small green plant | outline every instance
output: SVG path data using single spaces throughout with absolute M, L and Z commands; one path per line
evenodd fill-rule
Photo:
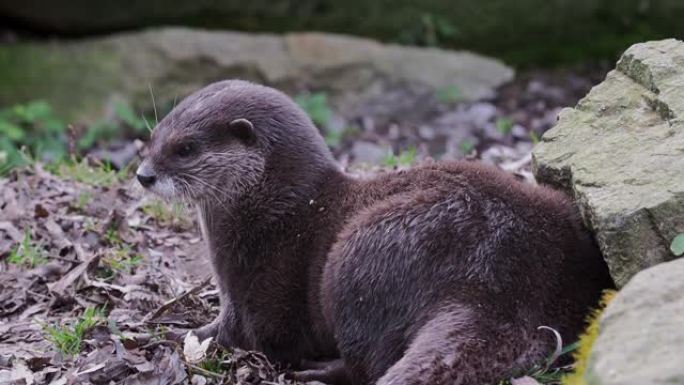
M 144 261 L 144 257 L 142 255 L 133 253 L 130 246 L 123 243 L 107 251 L 101 260 L 101 267 L 98 271 L 98 276 L 105 279 L 113 278 L 115 276 L 121 273 L 130 274 L 134 268 L 140 265 Z
M 473 141 L 470 139 L 465 139 L 459 143 L 459 150 L 464 154 L 469 154 L 475 149 L 475 145 Z
M 435 93 L 435 97 L 440 103 L 447 104 L 454 104 L 459 102 L 463 100 L 463 96 L 460 90 L 457 86 L 453 85 L 449 85 L 438 89 Z
M 96 223 L 94 219 L 89 217 L 86 217 L 83 222 L 83 228 L 84 232 L 91 232 L 96 233 L 97 231 Z
M 226 371 L 222 364 L 230 358 L 230 353 L 226 351 L 220 350 L 216 350 L 208 354 L 206 358 L 199 363 L 199 367 L 207 371 L 214 373 L 219 374 Z
M 46 101 L 38 100 L 22 104 L 18 104 L 12 107 L 0 109 L 0 175 L 4 175 L 13 168 L 30 164 L 32 160 L 48 163 L 59 163 L 67 157 L 67 138 L 65 134 L 67 125 L 57 117 L 52 108 Z M 82 150 L 89 149 L 97 143 L 113 139 L 127 133 L 141 135 L 145 133 L 147 125 L 144 116 L 138 117 L 129 104 L 120 101 L 113 104 L 113 116 L 101 119 L 90 125 L 80 135 L 76 141 L 77 149 Z
M 92 307 L 87 307 L 78 319 L 72 324 L 63 324 L 45 325 L 43 329 L 47 339 L 53 344 L 58 351 L 67 356 L 73 356 L 77 354 L 81 351 L 83 339 L 85 335 L 89 330 L 98 325 L 104 323 L 105 319 L 103 309 Z
M 453 40 L 459 33 L 458 28 L 447 19 L 432 13 L 423 13 L 420 18 L 419 22 L 414 23 L 414 27 L 406 30 L 398 36 L 398 40 L 405 44 L 431 46 L 439 46 L 450 40 Z
M 134 252 L 129 244 L 125 243 L 115 226 L 111 226 L 105 229 L 103 236 L 104 241 L 109 247 L 105 252 L 98 266 L 97 273 L 99 277 L 106 279 L 112 278 L 121 273 L 125 273 L 130 274 L 135 267 L 141 264 L 144 260 L 143 256 Z
M 30 231 L 27 228 L 24 232 L 24 237 L 18 246 L 14 249 L 11 252 L 7 259 L 8 263 L 32 268 L 48 261 L 47 260 L 46 252 L 40 244 L 35 244 L 32 239 Z
M 673 254 L 678 257 L 684 255 L 684 233 L 680 234 L 678 234 L 672 241 L 671 246 L 670 244 L 670 249 Z
M 339 131 L 329 130 L 325 133 L 324 139 L 326 144 L 330 147 L 338 147 L 341 143 L 344 135 L 343 131 Z
M 156 199 L 142 207 L 143 212 L 153 218 L 160 226 L 174 226 L 183 228 L 189 226 L 190 222 L 187 215 L 187 210 L 181 203 L 175 202 L 171 204 L 165 202 L 161 200 Z
M 324 137 L 326 144 L 330 147 L 338 147 L 342 142 L 344 138 L 358 133 L 361 130 L 356 126 L 348 126 L 343 130 L 327 130 Z
M 110 227 L 105 230 L 104 237 L 105 241 L 111 246 L 120 246 L 125 243 L 123 243 L 123 241 L 120 236 L 117 229 L 114 227 Z
M 36 158 L 42 161 L 57 161 L 63 159 L 66 154 L 66 146 L 64 138 L 65 124 L 55 116 L 51 107 L 44 101 L 39 100 L 6 108 L 0 110 L 0 151 L 3 155 L 0 160 L 0 174 L 3 174 L 16 167 L 26 165 L 28 158 Z
M 166 340 L 169 329 L 166 325 L 159 324 L 157 325 L 156 325 L 154 329 L 148 328 L 147 329 L 148 334 L 150 334 L 151 338 L 151 340 L 157 342 Z
M 429 46 L 438 46 L 445 40 L 455 37 L 458 33 L 457 28 L 448 20 L 432 13 L 427 13 L 422 15 L 421 20 L 425 33 L 424 38 L 425 44 Z
M 80 150 L 88 149 L 94 146 L 98 141 L 111 140 L 119 133 L 119 129 L 115 123 L 107 120 L 99 120 L 88 127 L 82 134 L 77 141 L 77 145 Z
M 320 92 L 318 93 L 309 93 L 301 94 L 295 97 L 295 102 L 308 114 L 311 119 L 319 128 L 326 127 L 329 123 L 332 116 L 332 111 L 328 103 L 327 93 Z
M 147 133 L 150 127 L 149 127 L 144 115 L 142 114 L 139 116 L 135 114 L 133 109 L 128 103 L 119 102 L 114 105 L 114 109 L 116 118 L 127 126 L 132 129 L 134 133 L 139 134 L 143 134 Z
M 91 166 L 85 157 L 79 161 L 73 157 L 69 160 L 66 160 L 47 168 L 58 176 L 68 179 L 94 186 L 109 186 L 124 179 L 126 170 L 117 171 L 113 169 L 109 163 L 102 163 Z
M 540 142 L 540 140 L 538 136 L 535 131 L 530 131 L 529 134 L 530 139 L 533 144 L 535 145 Z
M 139 135 L 145 134 L 148 126 L 147 122 L 143 116 L 138 117 L 134 112 L 130 105 L 121 101 L 119 101 L 114 104 L 114 117 L 101 119 L 88 127 L 78 140 L 78 148 L 82 150 L 91 148 L 97 143 L 111 140 L 119 136 L 126 131 Z
M 496 120 L 495 124 L 497 131 L 503 135 L 507 135 L 511 133 L 514 123 L 510 118 L 505 117 L 501 117 Z
M 87 203 L 91 200 L 93 196 L 91 192 L 87 190 L 82 190 L 79 194 L 76 202 L 74 206 L 79 210 L 83 210 L 86 207 Z
M 395 155 L 392 151 L 388 152 L 388 153 L 383 160 L 383 164 L 388 167 L 396 167 L 400 166 L 405 167 L 412 165 L 415 160 L 416 156 L 416 147 L 410 147 L 409 149 L 402 151 L 399 155 Z

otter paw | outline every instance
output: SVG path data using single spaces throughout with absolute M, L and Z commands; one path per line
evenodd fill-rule
M 198 338 L 201 341 L 211 337 L 216 339 L 218 332 L 218 322 L 215 321 L 196 329 L 191 330 Z
M 316 381 L 330 385 L 350 385 L 351 381 L 346 370 L 344 362 L 340 359 L 329 361 L 302 361 L 302 367 L 307 370 L 289 372 L 288 377 L 293 380 L 303 382 L 312 382 Z

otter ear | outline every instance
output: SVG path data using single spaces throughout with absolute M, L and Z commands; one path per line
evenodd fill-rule
M 256 137 L 253 125 L 249 120 L 242 118 L 236 119 L 229 123 L 229 127 L 232 134 L 247 144 L 252 144 L 256 141 Z

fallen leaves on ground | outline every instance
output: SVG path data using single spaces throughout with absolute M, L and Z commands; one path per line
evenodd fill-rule
M 207 323 L 217 314 L 218 293 L 207 274 L 209 268 L 197 230 L 187 214 L 142 193 L 135 184 L 128 182 L 97 186 L 58 177 L 37 166 L 15 172 L 0 181 L 0 383 L 25 384 L 219 384 L 291 384 L 261 353 L 219 349 L 210 341 L 183 341 L 182 337 L 189 330 Z M 57 346 L 77 346 L 77 353 L 73 355 L 58 350 Z M 85 323 L 84 317 L 93 315 L 100 318 Z M 95 324 L 83 331 L 78 327 Z

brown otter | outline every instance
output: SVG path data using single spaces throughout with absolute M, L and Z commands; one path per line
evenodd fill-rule
M 559 331 L 565 341 L 572 341 L 582 326 L 586 310 L 596 303 L 602 289 L 613 285 L 597 247 L 582 224 L 572 203 L 564 194 L 545 188 L 527 185 L 498 170 L 472 162 L 429 163 L 406 171 L 386 173 L 369 180 L 355 179 L 341 172 L 312 122 L 286 95 L 272 89 L 239 80 L 217 82 L 184 99 L 153 131 L 148 156 L 138 170 L 138 178 L 145 187 L 164 197 L 184 199 L 196 203 L 221 293 L 221 313 L 215 321 L 197 331 L 200 337 L 215 336 L 221 345 L 263 350 L 270 358 L 296 367 L 304 360 L 335 360 L 334 369 L 303 372 L 299 379 L 319 376 L 333 382 L 349 379 L 355 384 L 490 384 L 530 368 L 554 351 L 554 338 L 536 329 L 543 325 Z

